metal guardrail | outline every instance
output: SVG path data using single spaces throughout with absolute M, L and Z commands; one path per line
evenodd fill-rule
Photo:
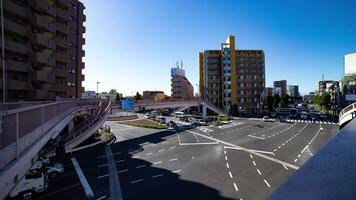
M 344 116 L 344 114 L 356 108 L 356 102 L 354 103 L 353 103 L 346 107 L 339 113 L 339 116 L 340 122 L 341 120 Z

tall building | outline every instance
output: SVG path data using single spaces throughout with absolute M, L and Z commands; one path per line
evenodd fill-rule
M 278 91 L 278 94 L 281 96 L 287 93 L 287 81 L 285 80 L 281 80 L 279 81 L 275 81 L 274 80 L 273 85 L 276 91 Z
M 287 88 L 287 93 L 290 97 L 295 98 L 299 97 L 299 86 L 297 85 L 289 85 L 287 86 L 288 90 Z
M 146 100 L 151 100 L 160 101 L 165 99 L 165 95 L 163 91 L 143 91 L 143 99 Z
M 85 8 L 82 3 L 77 0 L 3 0 L 4 20 L 4 43 L 0 44 L 2 49 L 5 53 L 4 63 L 1 61 L 1 89 L 5 91 L 8 101 L 23 100 L 53 100 L 57 98 L 81 98 L 81 95 L 84 91 L 82 84 L 84 77 L 82 70 L 84 66 L 82 59 L 85 53 L 82 47 L 85 43 L 83 36 L 85 29 L 83 23 L 86 19 L 83 11 Z M 5 62 L 5 72 L 3 65 Z M 3 100 L 3 93 L 1 97 Z
M 258 114 L 262 100 L 261 96 L 263 93 L 265 85 L 265 71 L 264 52 L 261 50 L 239 50 L 235 48 L 235 36 L 229 36 L 225 42 L 221 44 L 220 50 L 206 50 L 203 52 L 199 53 L 199 83 L 201 98 L 212 103 L 226 111 L 230 110 L 231 106 L 235 105 L 241 111 L 251 114 Z
M 171 68 L 171 98 L 175 100 L 176 99 L 184 99 L 182 100 L 194 99 L 193 88 L 193 87 L 189 81 L 185 76 L 185 72 L 182 68 L 182 64 L 183 66 L 182 62 L 180 68 L 178 64 L 178 62 L 176 68 Z

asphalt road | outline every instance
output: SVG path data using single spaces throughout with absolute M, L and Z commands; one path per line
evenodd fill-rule
M 285 181 L 332 137 L 338 132 L 338 125 L 326 123 L 294 122 L 282 123 L 251 120 L 234 120 L 231 124 L 220 126 L 207 126 L 195 127 L 174 119 L 178 122 L 179 128 L 175 130 L 155 130 L 122 125 L 115 122 L 108 122 L 118 139 L 111 147 L 123 199 L 131 200 L 138 199 L 265 199 Z M 70 155 L 76 158 L 94 194 L 94 199 L 108 199 L 110 195 L 110 170 L 114 169 L 108 164 L 108 156 L 105 152 L 105 146 L 83 151 Z M 68 159 L 64 174 L 50 181 L 50 189 L 39 197 L 39 199 L 86 199 L 86 195 L 72 164 Z

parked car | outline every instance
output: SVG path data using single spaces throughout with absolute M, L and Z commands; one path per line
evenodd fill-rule
M 48 176 L 51 178 L 52 178 L 56 177 L 59 173 L 60 174 L 64 172 L 64 166 L 61 164 L 57 162 L 53 162 L 55 163 L 48 163 L 50 164 L 44 163 L 44 167 L 46 168 Z
M 166 118 L 162 116 L 160 116 L 159 119 L 159 123 L 164 124 L 166 124 Z
M 194 124 L 201 126 L 207 126 L 208 124 L 205 120 L 201 119 L 199 119 L 195 121 Z

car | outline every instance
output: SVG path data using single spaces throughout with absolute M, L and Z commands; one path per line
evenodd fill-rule
M 170 127 L 174 127 L 173 128 L 177 127 L 177 125 L 174 121 L 170 121 L 166 124 Z
M 267 122 L 275 122 L 275 119 L 269 118 L 268 116 L 264 116 L 262 120 L 262 121 Z
M 166 124 L 166 118 L 162 116 L 160 117 L 159 118 L 159 123 L 164 124 Z
M 329 117 L 325 114 L 323 113 L 319 115 L 320 119 L 324 120 L 328 118 Z
M 147 113 L 144 115 L 144 118 L 149 119 L 150 115 L 151 114 Z
M 44 166 L 47 171 L 47 173 L 50 178 L 54 178 L 59 174 L 63 173 L 64 171 L 64 166 L 61 164 L 57 162 L 53 162 L 55 163 L 44 163 Z
M 202 126 L 207 126 L 208 124 L 206 121 L 202 119 L 199 119 L 195 121 L 194 124 Z

